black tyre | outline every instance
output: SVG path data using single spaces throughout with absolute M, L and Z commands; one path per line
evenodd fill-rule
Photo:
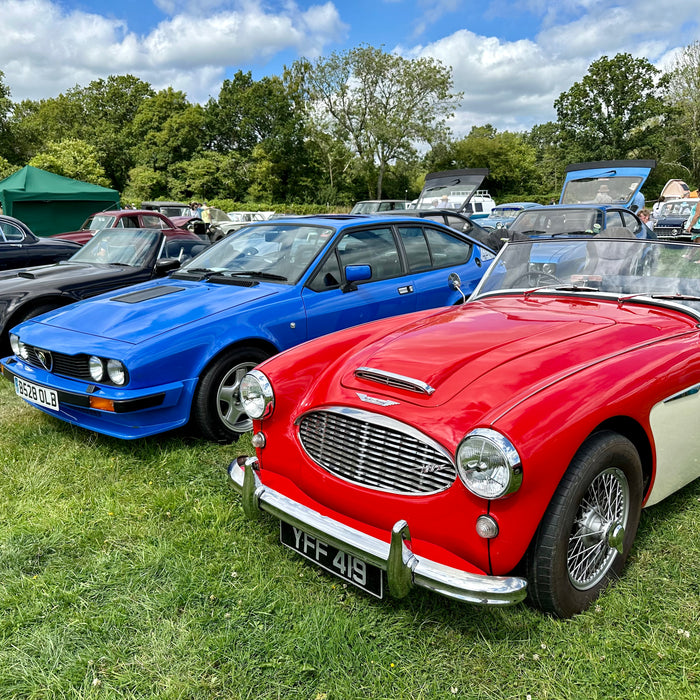
M 238 393 L 241 381 L 247 372 L 268 357 L 269 353 L 256 348 L 244 347 L 227 352 L 220 356 L 205 370 L 200 378 L 193 401 L 192 410 L 192 422 L 196 430 L 209 440 L 220 442 L 234 442 L 243 434 L 252 429 L 252 421 L 243 410 Z
M 622 570 L 635 537 L 640 517 L 642 497 L 642 472 L 640 458 L 633 444 L 618 433 L 606 431 L 592 435 L 578 451 L 554 494 L 526 556 L 529 601 L 536 607 L 562 618 L 570 617 L 584 610 Z

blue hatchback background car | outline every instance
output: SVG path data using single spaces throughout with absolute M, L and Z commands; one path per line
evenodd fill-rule
M 495 255 L 489 249 L 453 229 L 426 219 L 340 215 L 321 217 L 300 217 L 249 225 L 214 245 L 165 279 L 144 283 L 87 300 L 29 320 L 14 328 L 10 338 L 14 355 L 1 361 L 3 375 L 14 382 L 17 394 L 48 414 L 95 431 L 128 440 L 176 428 L 190 421 L 203 436 L 216 441 L 233 440 L 252 426 L 240 403 L 238 387 L 247 371 L 271 355 L 317 336 L 376 319 L 461 302 L 462 294 L 447 283 L 451 272 L 460 274 L 463 292 L 470 294 Z

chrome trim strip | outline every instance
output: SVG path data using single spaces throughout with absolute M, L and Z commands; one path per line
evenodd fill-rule
M 419 393 L 430 395 L 436 390 L 433 387 L 423 381 L 386 371 L 363 366 L 356 369 L 354 373 L 356 377 L 399 388 L 404 388 Z
M 390 593 L 395 597 L 404 597 L 413 586 L 423 587 L 450 598 L 471 603 L 495 605 L 512 605 L 525 599 L 527 582 L 524 578 L 509 576 L 493 576 L 474 574 L 414 555 L 406 544 L 410 539 L 407 522 L 400 520 L 393 526 L 389 543 L 382 541 L 321 514 L 263 485 L 255 469 L 257 459 L 243 457 L 230 463 L 228 471 L 234 487 L 242 496 L 246 516 L 249 508 L 263 510 L 292 525 L 386 571 Z

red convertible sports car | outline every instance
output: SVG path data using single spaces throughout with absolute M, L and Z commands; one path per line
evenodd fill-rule
M 512 604 L 524 599 L 555 616 L 568 617 L 585 609 L 621 570 L 634 542 L 642 508 L 657 503 L 700 475 L 697 447 L 700 383 L 700 248 L 688 244 L 605 237 L 544 240 L 508 243 L 466 304 L 369 323 L 298 346 L 259 365 L 242 381 L 241 398 L 254 423 L 255 456 L 237 458 L 228 469 L 249 518 L 264 510 L 280 518 L 281 542 L 335 574 L 377 596 L 404 596 L 413 585 L 471 603 Z M 571 246 L 568 257 L 579 262 L 576 270 L 562 279 L 543 272 L 537 263 L 549 246 Z

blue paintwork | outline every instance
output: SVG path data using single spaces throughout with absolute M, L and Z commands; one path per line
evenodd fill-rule
M 163 402 L 157 407 L 116 414 L 62 403 L 59 412 L 36 407 L 63 420 L 119 438 L 132 439 L 173 429 L 188 422 L 194 392 L 200 375 L 217 355 L 233 346 L 264 346 L 272 354 L 326 333 L 387 316 L 456 303 L 462 296 L 448 286 L 448 274 L 456 272 L 461 276 L 463 292 L 470 295 L 494 256 L 474 241 L 440 224 L 414 218 L 413 217 L 307 217 L 253 225 L 263 233 L 269 226 L 321 226 L 327 239 L 296 283 L 252 278 L 243 280 L 249 287 L 186 274 L 189 268 L 197 268 L 203 254 L 169 278 L 148 282 L 80 302 L 22 323 L 13 330 L 26 344 L 67 355 L 91 355 L 122 360 L 129 372 L 129 383 L 123 388 L 95 382 L 92 394 L 117 401 L 163 395 Z M 429 228 L 471 244 L 469 259 L 463 263 L 415 273 L 405 272 L 389 279 L 368 281 L 373 255 L 345 268 L 352 284 L 316 291 L 308 286 L 344 234 L 354 231 L 398 225 Z M 5 375 L 16 375 L 37 384 L 87 399 L 89 382 L 58 376 L 13 356 L 0 361 Z M 147 290 L 169 293 L 133 303 L 133 293 Z M 233 245 L 237 233 L 207 250 L 213 257 L 220 246 Z M 260 248 L 270 242 L 263 234 L 257 240 Z
M 641 189 L 655 164 L 654 160 L 628 160 L 624 161 L 603 161 L 575 164 L 567 166 L 565 178 L 559 204 L 598 203 L 609 203 L 627 207 L 635 211 L 645 206 L 644 198 L 641 194 Z M 596 199 L 601 185 L 610 189 L 610 199 Z
M 506 228 L 512 223 L 517 213 L 510 216 L 505 216 L 501 213 L 505 210 L 509 210 L 512 212 L 516 212 L 533 207 L 542 206 L 534 202 L 511 202 L 498 205 L 493 208 L 489 214 L 480 219 L 479 225 L 485 228 L 495 228 L 498 226 Z M 472 219 L 477 217 L 471 215 Z

